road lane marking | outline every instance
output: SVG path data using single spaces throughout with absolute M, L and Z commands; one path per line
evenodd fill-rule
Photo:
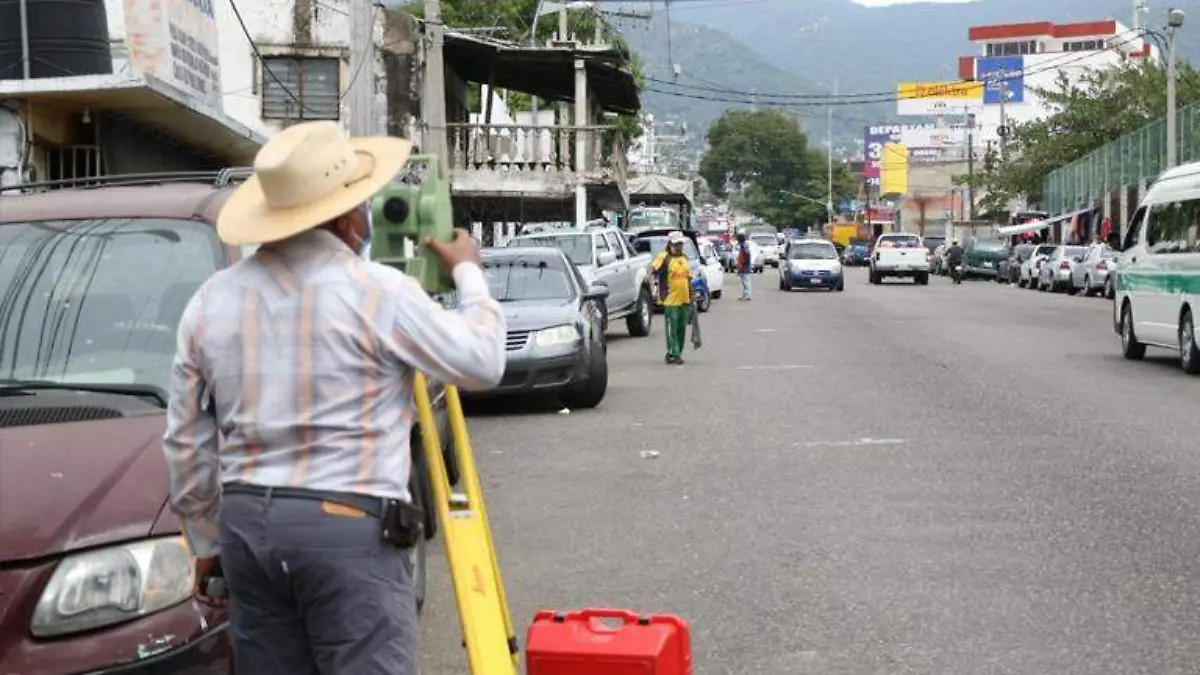
M 758 370 L 786 370 L 809 369 L 813 368 L 813 365 L 779 364 L 775 365 L 755 365 L 739 366 L 738 369 L 743 371 Z
M 770 328 L 761 328 L 763 329 L 758 329 L 754 332 L 761 333 L 772 333 L 776 332 L 776 329 Z
M 808 448 L 817 447 L 853 447 L 883 445 L 898 445 L 905 444 L 907 440 L 901 439 L 883 439 L 861 438 L 860 439 L 839 441 L 814 441 L 802 443 L 793 443 L 793 447 L 804 447 Z

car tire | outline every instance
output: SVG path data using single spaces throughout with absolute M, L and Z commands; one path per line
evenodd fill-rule
M 1104 288 L 1103 292 L 1105 299 L 1115 299 L 1115 289 L 1113 284 L 1111 280 L 1111 273 L 1110 277 L 1106 279 Z
M 869 274 L 869 283 L 876 285 L 880 285 L 882 281 L 881 276 L 876 272 L 872 270 Z
M 1146 345 L 1137 340 L 1132 319 L 1132 314 L 1130 305 L 1127 300 L 1121 309 L 1121 329 L 1122 353 L 1125 359 L 1130 360 L 1140 360 L 1144 358 L 1146 349 Z
M 626 327 L 631 337 L 645 337 L 649 335 L 652 327 L 653 305 L 649 290 L 643 287 L 639 293 L 633 313 L 626 318 Z
M 696 306 L 697 310 L 701 313 L 707 313 L 711 307 L 711 297 L 709 294 L 705 294 L 697 299 Z
M 719 299 L 723 296 L 723 291 L 721 290 L 715 290 L 711 291 L 711 297 L 714 299 Z
M 604 350 L 594 348 L 590 360 L 586 379 L 573 385 L 559 395 L 560 402 L 568 409 L 592 409 L 598 406 L 605 397 L 608 381 L 607 359 Z
M 924 286 L 928 285 L 929 281 L 929 276 L 926 272 L 926 274 L 920 274 L 916 275 L 914 280 L 916 285 L 920 285 Z
M 840 279 L 833 289 L 836 292 L 843 292 L 845 287 L 844 277 L 843 279 Z
M 1196 344 L 1195 327 L 1191 310 L 1189 308 L 1184 310 L 1180 320 L 1179 335 L 1179 349 L 1181 366 L 1185 373 L 1192 375 L 1200 374 L 1200 349 Z

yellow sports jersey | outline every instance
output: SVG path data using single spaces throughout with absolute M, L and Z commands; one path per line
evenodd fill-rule
M 688 258 L 683 255 L 671 257 L 666 273 L 667 291 L 665 298 L 661 303 L 665 306 L 690 305 L 691 269 Z M 662 283 L 662 268 L 667 255 L 666 250 L 657 256 L 653 264 L 653 268 Z M 660 287 L 660 298 L 662 292 Z

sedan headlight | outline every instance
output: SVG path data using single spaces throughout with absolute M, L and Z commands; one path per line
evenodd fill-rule
M 562 325 L 535 332 L 534 341 L 535 346 L 542 347 L 559 346 L 573 343 L 580 339 L 580 335 L 576 327 L 572 325 Z
M 50 637 L 117 624 L 165 609 L 191 597 L 195 583 L 192 557 L 183 537 L 171 537 L 144 541 L 73 555 L 60 562 L 37 604 L 30 631 L 37 637 Z

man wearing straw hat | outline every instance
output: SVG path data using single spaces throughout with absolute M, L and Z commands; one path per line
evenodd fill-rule
M 218 236 L 229 245 L 261 245 L 254 255 L 213 276 L 190 301 L 180 322 L 164 444 L 171 485 L 170 507 L 179 518 L 193 554 L 198 600 L 220 605 L 218 574 L 227 583 L 237 670 L 255 675 L 316 673 L 400 675 L 417 673 L 418 627 L 407 540 L 394 533 L 396 523 L 416 521 L 407 487 L 410 473 L 409 434 L 415 412 L 411 388 L 414 370 L 465 388 L 487 388 L 499 382 L 505 365 L 505 323 L 498 304 L 490 298 L 474 242 L 460 230 L 450 244 L 427 242 L 455 278 L 460 309 L 448 312 L 427 296 L 413 277 L 362 258 L 371 234 L 369 200 L 405 165 L 410 144 L 397 138 L 346 138 L 335 122 L 314 122 L 294 125 L 265 144 L 254 161 L 254 174 L 232 194 L 218 218 Z M 385 541 L 384 522 L 393 530 Z

